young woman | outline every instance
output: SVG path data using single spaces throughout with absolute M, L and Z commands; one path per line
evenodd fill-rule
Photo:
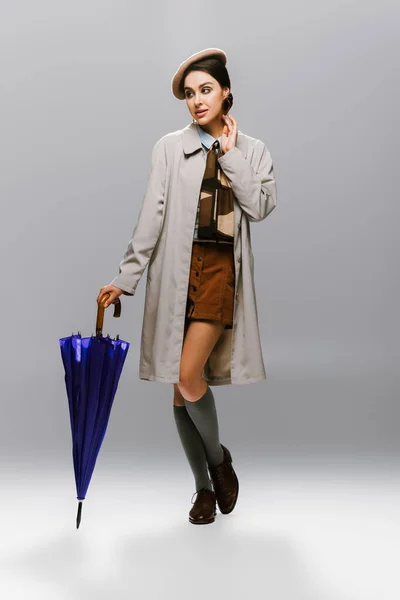
M 100 289 L 97 301 L 106 293 L 111 294 L 105 306 L 114 303 L 121 294 L 134 295 L 143 271 L 148 265 L 145 304 L 142 329 L 139 379 L 171 383 L 174 389 L 173 411 L 178 432 L 195 480 L 197 498 L 189 514 L 189 521 L 197 525 L 214 522 L 217 502 L 221 513 L 229 514 L 237 503 L 239 484 L 229 449 L 220 443 L 217 413 L 211 385 L 252 383 L 266 378 L 259 333 L 254 281 L 254 259 L 251 247 L 250 223 L 263 220 L 276 207 L 276 186 L 271 155 L 264 142 L 240 132 L 234 117 L 227 114 L 233 103 L 230 80 L 226 67 L 227 55 L 219 48 L 208 48 L 192 55 L 179 66 L 172 80 L 172 91 L 175 97 L 185 101 L 193 121 L 183 129 L 166 134 L 156 142 L 152 152 L 152 164 L 140 213 L 117 277 Z

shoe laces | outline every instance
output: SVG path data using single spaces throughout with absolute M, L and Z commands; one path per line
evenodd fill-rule
M 217 481 L 220 485 L 223 485 L 224 481 L 224 474 L 225 476 L 224 469 L 222 468 L 217 468 L 215 472 L 215 477 Z
M 193 503 L 194 505 L 193 498 L 196 494 L 200 495 L 202 493 L 209 492 L 213 491 L 206 488 L 202 488 L 198 490 L 193 494 L 191 501 L 192 505 Z

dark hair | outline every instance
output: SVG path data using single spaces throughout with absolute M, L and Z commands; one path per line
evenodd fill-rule
M 199 70 L 208 73 L 219 82 L 221 87 L 227 87 L 230 89 L 231 85 L 229 75 L 225 65 L 217 58 L 210 57 L 191 64 L 186 68 L 182 77 L 180 86 L 183 94 L 184 92 L 184 82 L 186 77 L 190 72 Z M 233 105 L 233 96 L 230 92 L 223 103 L 223 110 L 227 113 Z

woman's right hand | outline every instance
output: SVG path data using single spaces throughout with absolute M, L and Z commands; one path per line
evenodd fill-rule
M 106 308 L 111 304 L 115 304 L 120 295 L 123 294 L 123 290 L 115 286 L 111 285 L 107 285 L 101 288 L 97 298 L 97 303 L 100 304 L 101 300 L 101 298 L 105 295 L 103 294 L 109 293 L 110 295 L 107 301 L 104 305 L 105 309 Z

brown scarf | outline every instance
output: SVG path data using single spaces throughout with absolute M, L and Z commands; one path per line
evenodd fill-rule
M 222 170 L 217 160 L 222 154 L 219 146 L 219 142 L 217 139 L 209 149 L 207 156 L 206 165 L 200 192 L 200 203 L 198 225 L 198 239 L 215 239 L 217 242 L 221 240 L 234 242 L 234 213 L 233 194 L 231 183 Z

